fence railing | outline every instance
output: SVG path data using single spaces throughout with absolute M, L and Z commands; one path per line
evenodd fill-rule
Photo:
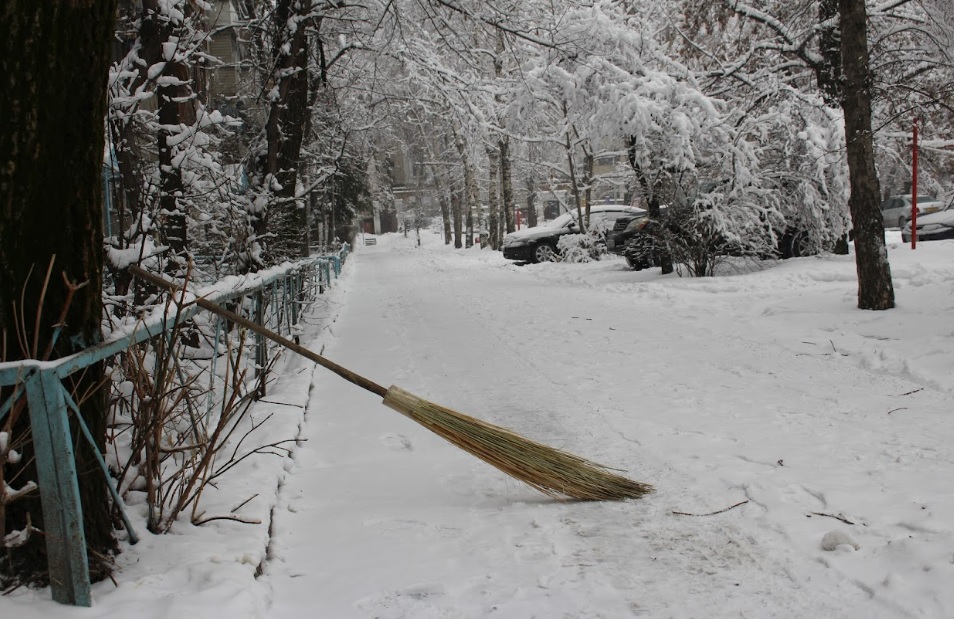
M 82 606 L 91 606 L 90 579 L 74 448 L 76 441 L 71 434 L 69 421 L 71 412 L 83 437 L 93 448 L 113 499 L 123 519 L 131 544 L 138 539 L 131 523 L 123 510 L 123 502 L 105 461 L 72 396 L 62 382 L 65 378 L 94 364 L 111 358 L 147 341 L 170 334 L 175 327 L 206 311 L 185 299 L 186 303 L 167 303 L 134 324 L 114 331 L 103 343 L 70 356 L 52 361 L 25 360 L 0 364 L 0 387 L 12 388 L 12 393 L 0 406 L 0 425 L 20 399 L 26 397 L 37 472 L 37 485 L 44 517 L 44 534 L 48 557 L 52 597 L 57 602 Z M 339 274 L 350 247 L 346 243 L 336 255 L 313 257 L 243 277 L 230 277 L 196 292 L 212 302 L 231 307 L 258 323 L 297 341 L 303 313 Z M 254 355 L 253 398 L 265 395 L 270 352 L 268 339 L 252 334 L 254 340 L 247 354 Z M 215 349 L 208 359 L 210 377 L 215 378 L 219 338 L 231 327 L 215 315 L 211 340 Z M 210 387 L 205 418 L 212 414 L 215 401 Z

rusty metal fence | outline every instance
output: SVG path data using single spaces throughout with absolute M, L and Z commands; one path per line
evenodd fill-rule
M 197 305 L 185 303 L 158 308 L 130 328 L 117 330 L 101 344 L 71 356 L 51 361 L 25 360 L 0 364 L 0 387 L 12 388 L 12 393 L 0 406 L 0 424 L 19 400 L 26 397 L 37 470 L 36 486 L 39 490 L 45 525 L 44 535 L 48 556 L 52 597 L 56 602 L 89 607 L 92 602 L 87 555 L 74 449 L 77 440 L 86 440 L 94 449 L 114 502 L 122 517 L 131 543 L 138 540 L 133 526 L 123 509 L 123 502 L 105 460 L 95 447 L 95 440 L 79 413 L 79 408 L 63 383 L 65 378 L 91 365 L 111 358 L 149 340 L 169 334 L 173 328 L 205 311 Z M 350 249 L 346 243 L 335 255 L 313 257 L 243 277 L 232 277 L 195 292 L 218 304 L 233 306 L 257 323 L 297 340 L 304 311 L 338 276 Z M 260 335 L 248 334 L 253 340 L 248 349 L 254 356 L 254 397 L 265 396 L 270 353 L 268 341 Z M 214 317 L 215 340 L 226 327 L 219 317 Z M 82 437 L 74 437 L 70 429 L 70 416 L 76 421 Z M 212 354 L 210 375 L 214 376 L 217 356 Z

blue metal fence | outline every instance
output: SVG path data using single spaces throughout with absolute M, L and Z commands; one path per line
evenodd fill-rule
M 74 456 L 74 443 L 69 424 L 69 413 L 73 411 L 81 432 L 96 453 L 114 501 L 122 512 L 123 503 L 95 442 L 63 380 L 75 372 L 171 331 L 176 324 L 191 319 L 205 310 L 194 304 L 167 304 L 137 323 L 134 328 L 120 331 L 99 345 L 73 355 L 53 361 L 27 360 L 0 364 L 0 386 L 14 388 L 11 396 L 0 405 L 0 423 L 20 398 L 27 398 L 42 509 L 53 599 L 61 603 L 90 607 L 92 601 L 81 505 Z M 296 337 L 303 308 L 338 277 L 349 249 L 346 243 L 336 255 L 314 257 L 215 286 L 202 296 L 218 304 L 234 303 L 247 307 L 246 298 L 252 299 L 251 310 L 253 320 L 279 333 Z M 263 336 L 255 336 L 254 348 L 258 397 L 265 394 L 268 342 Z M 131 543 L 138 541 L 132 525 L 123 512 L 123 518 Z M 223 327 L 220 318 L 215 317 L 216 338 Z

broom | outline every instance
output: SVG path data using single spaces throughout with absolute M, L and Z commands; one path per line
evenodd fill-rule
M 330 370 L 346 380 L 383 398 L 383 403 L 430 430 L 453 444 L 511 476 L 552 497 L 582 500 L 620 500 L 639 497 L 654 490 L 650 484 L 629 480 L 605 467 L 564 451 L 530 440 L 502 427 L 491 424 L 422 399 L 396 386 L 385 388 L 278 334 L 200 296 L 195 302 L 201 307 L 249 330 L 261 335 Z M 129 266 L 128 271 L 141 279 L 171 292 L 180 290 L 175 284 L 135 266 Z

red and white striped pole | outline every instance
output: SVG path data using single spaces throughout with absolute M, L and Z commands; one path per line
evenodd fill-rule
M 911 244 L 912 250 L 916 249 L 917 239 L 917 220 L 918 172 L 918 119 L 915 117 L 913 129 L 913 146 L 912 169 L 912 203 L 911 226 Z

